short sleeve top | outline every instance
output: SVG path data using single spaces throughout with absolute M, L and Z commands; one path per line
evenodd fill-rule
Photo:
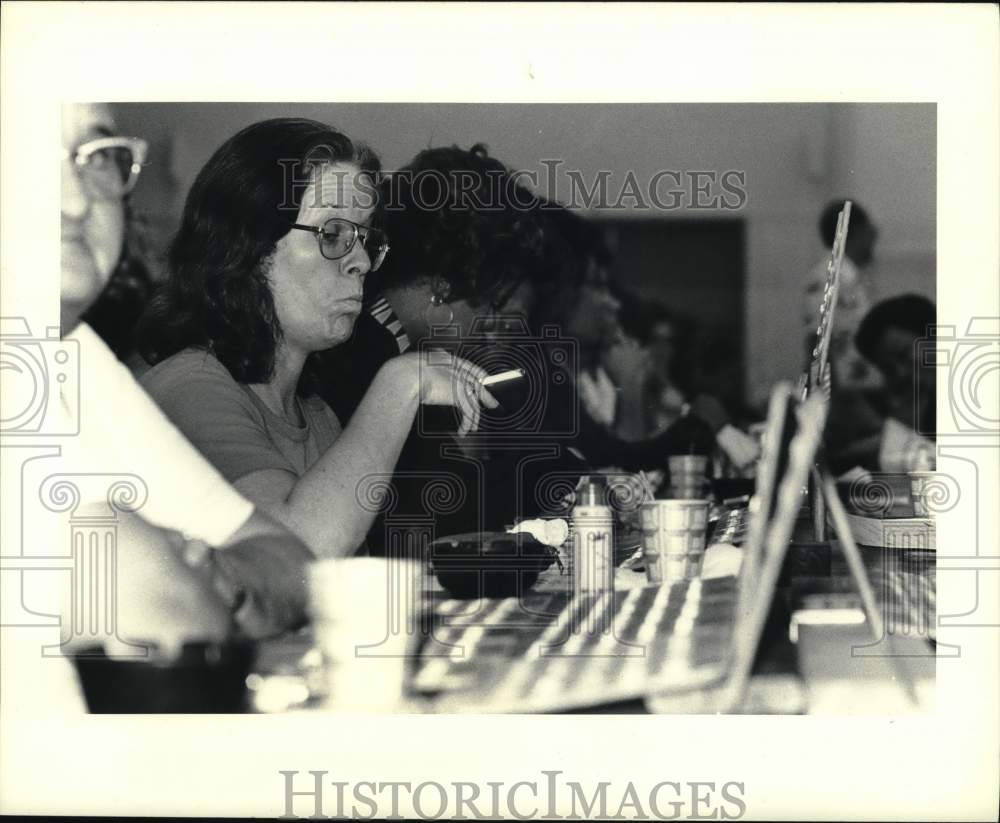
M 301 478 L 341 435 L 342 428 L 336 416 L 323 400 L 315 396 L 299 400 L 304 425 L 297 426 L 271 410 L 248 386 L 238 383 L 220 361 L 207 351 L 193 348 L 184 350 L 159 363 L 142 376 L 142 385 L 171 420 L 230 483 L 260 470 L 283 470 Z

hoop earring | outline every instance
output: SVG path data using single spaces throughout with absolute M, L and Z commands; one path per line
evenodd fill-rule
M 423 318 L 429 331 L 437 327 L 448 326 L 452 325 L 454 318 L 454 314 L 450 305 L 444 302 L 444 298 L 440 295 L 434 294 L 431 298 L 428 305 L 423 312 Z M 444 318 L 442 308 L 447 311 L 447 317 Z

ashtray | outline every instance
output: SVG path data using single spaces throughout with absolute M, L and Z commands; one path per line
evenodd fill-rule
M 499 533 L 474 533 L 455 535 L 436 540 L 429 546 L 429 559 L 439 582 L 453 597 L 461 599 L 514 597 L 523 594 L 533 586 L 541 573 L 557 559 L 558 552 L 526 533 Z

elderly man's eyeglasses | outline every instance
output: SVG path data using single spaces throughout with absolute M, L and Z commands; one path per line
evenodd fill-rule
M 84 143 L 72 151 L 64 150 L 64 158 L 71 160 L 78 175 L 94 196 L 104 199 L 120 199 L 129 193 L 136 184 L 148 151 L 148 143 L 140 138 L 115 136 L 95 139 Z
M 334 260 L 342 258 L 351 252 L 359 238 L 371 262 L 371 271 L 377 271 L 388 254 L 389 248 L 388 236 L 379 229 L 363 226 L 342 218 L 331 218 L 320 227 L 293 223 L 292 228 L 311 232 L 317 236 L 320 250 L 324 258 Z

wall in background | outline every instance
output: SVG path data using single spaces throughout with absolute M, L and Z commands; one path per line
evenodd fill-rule
M 188 186 L 214 149 L 242 126 L 270 116 L 293 115 L 318 118 L 375 147 L 388 170 L 401 166 L 421 148 L 456 143 L 464 147 L 481 140 L 506 164 L 540 173 L 540 186 L 567 200 L 569 193 L 567 170 L 575 171 L 589 184 L 605 171 L 611 201 L 615 200 L 631 171 L 642 189 L 660 171 L 745 172 L 746 201 L 738 211 L 694 208 L 690 191 L 682 207 L 666 212 L 637 208 L 634 199 L 623 198 L 621 210 L 590 210 L 594 217 L 740 217 L 746 221 L 745 316 L 746 385 L 751 402 L 762 402 L 774 380 L 794 377 L 801 366 L 801 278 L 824 254 L 815 225 L 820 208 L 830 198 L 849 194 L 865 205 L 881 230 L 877 264 L 871 273 L 877 297 L 909 290 L 935 296 L 936 118 L 933 104 L 456 105 L 450 104 L 123 104 L 116 107 L 122 128 L 152 141 L 151 167 L 135 193 L 136 206 L 149 216 L 153 236 L 159 243 L 175 229 Z M 552 176 L 541 161 L 563 162 Z

